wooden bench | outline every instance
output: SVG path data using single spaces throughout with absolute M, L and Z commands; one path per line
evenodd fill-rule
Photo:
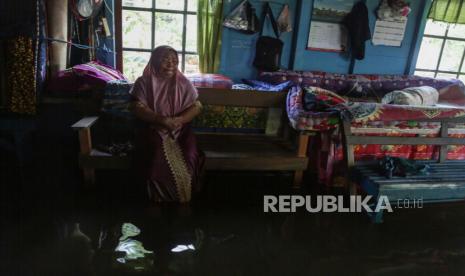
M 342 122 L 343 143 L 345 159 L 350 177 L 358 182 L 349 181 L 349 190 L 351 195 L 356 195 L 359 187 L 365 193 L 375 199 L 373 205 L 376 205 L 380 196 L 387 196 L 394 211 L 397 204 L 404 200 L 411 201 L 410 205 L 416 200 L 421 200 L 422 203 L 435 203 L 461 201 L 465 200 L 465 161 L 453 160 L 447 160 L 447 145 L 465 145 L 465 138 L 457 138 L 449 137 L 449 123 L 465 123 L 465 118 L 451 118 L 447 119 L 428 119 L 415 121 L 432 121 L 441 123 L 440 133 L 439 137 L 411 137 L 365 136 L 354 135 L 349 121 Z M 354 155 L 354 145 L 360 144 L 403 145 L 440 145 L 439 157 L 437 161 L 417 161 L 429 165 L 433 171 L 429 174 L 404 177 L 394 176 L 389 179 L 380 174 L 379 165 L 372 162 L 355 162 Z M 383 211 L 369 214 L 373 223 L 382 223 Z
M 206 88 L 199 88 L 199 100 L 205 105 L 214 105 L 248 107 L 266 108 L 268 112 L 265 134 L 221 133 L 196 133 L 199 146 L 206 154 L 205 170 L 232 171 L 294 171 L 293 187 L 300 187 L 303 175 L 303 171 L 307 169 L 308 159 L 306 155 L 309 135 L 304 133 L 295 133 L 290 129 L 285 109 L 286 92 L 264 92 Z M 71 127 L 78 131 L 80 144 L 79 164 L 83 171 L 85 182 L 94 183 L 94 169 L 129 169 L 131 164 L 130 156 L 114 156 L 100 152 L 92 147 L 91 134 L 91 126 L 97 121 L 98 117 L 85 117 Z

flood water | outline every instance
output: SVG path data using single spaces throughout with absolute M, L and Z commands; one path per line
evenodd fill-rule
M 4 164 L 1 199 L 2 213 L 1 218 L 0 275 L 392 275 L 465 275 L 465 216 L 463 204 L 425 206 L 421 209 L 399 210 L 387 215 L 383 224 L 372 225 L 365 214 L 309 213 L 303 210 L 292 214 L 263 213 L 263 194 L 288 194 L 292 192 L 288 188 L 293 176 L 289 174 L 231 173 L 209 173 L 201 192 L 190 206 L 179 207 L 175 205 L 155 206 L 148 204 L 134 186 L 129 177 L 122 172 L 98 173 L 95 187 L 85 190 L 80 183 L 78 170 L 68 172 L 63 168 L 18 168 Z M 310 176 L 306 181 L 305 194 L 321 193 Z

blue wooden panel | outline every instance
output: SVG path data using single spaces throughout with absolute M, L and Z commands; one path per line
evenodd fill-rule
M 408 22 L 406 27 L 405 36 L 401 46 L 399 47 L 376 46 L 370 41 L 366 43 L 366 55 L 364 60 L 360 61 L 356 61 L 354 68 L 354 73 L 364 73 L 387 74 L 403 74 L 405 70 L 415 34 L 416 26 L 421 23 L 417 21 L 419 14 L 423 15 L 422 6 L 421 1 L 411 1 L 411 5 L 412 11 L 408 18 Z M 369 14 L 370 28 L 373 34 L 376 21 L 376 17 L 375 13 L 379 3 L 379 1 L 367 1 L 367 6 L 369 10 Z
M 424 5 L 421 1 L 411 1 L 412 12 L 409 17 L 405 38 L 401 47 L 373 46 L 370 40 L 366 45 L 366 58 L 361 61 L 356 61 L 354 68 L 354 73 L 392 74 L 402 74 L 406 71 L 412 72 L 411 65 L 416 62 L 416 55 L 419 50 L 419 43 L 421 35 L 417 37 L 416 33 L 423 32 L 426 14 L 429 4 Z M 296 48 L 291 50 L 292 33 L 287 33 L 283 35 L 284 46 L 282 64 L 285 69 L 289 63 L 290 52 L 295 50 L 294 70 L 316 70 L 340 73 L 348 73 L 350 61 L 345 55 L 338 53 L 311 51 L 306 49 L 310 26 L 313 0 L 302 0 L 301 11 L 296 11 L 296 1 L 284 0 L 272 1 L 290 4 L 292 16 L 296 16 L 296 12 L 300 12 L 299 31 L 298 29 Z M 242 78 L 254 78 L 257 72 L 252 65 L 255 49 L 255 43 L 257 35 L 249 36 L 224 28 L 223 33 L 223 41 L 221 65 L 220 73 L 227 75 L 238 81 Z M 371 31 L 373 32 L 376 18 L 375 11 L 380 1 L 367 1 Z M 241 0 L 225 1 L 224 8 L 225 15 L 229 13 Z M 278 16 L 281 6 L 272 3 L 273 12 Z M 262 6 L 263 2 L 258 0 L 251 0 L 252 5 L 258 8 Z M 270 34 L 270 29 L 267 25 L 266 33 Z M 261 14 L 261 10 L 257 9 L 257 14 Z
M 381 196 L 387 196 L 394 211 L 397 207 L 402 208 L 403 201 L 408 199 L 408 204 L 414 204 L 420 200 L 422 204 L 462 201 L 465 200 L 465 161 L 448 161 L 443 163 L 439 163 L 432 161 L 420 162 L 423 163 L 428 163 L 431 169 L 431 173 L 427 175 L 415 175 L 407 177 L 403 177 L 395 176 L 389 179 L 379 174 L 379 166 L 375 164 L 369 165 L 359 165 L 354 168 L 351 173 L 351 177 L 355 182 L 359 184 L 364 194 L 370 195 L 377 199 Z M 378 223 L 382 222 L 383 212 L 367 214 L 373 222 Z M 376 207 L 376 200 L 371 207 Z M 401 204 L 401 206 L 396 205 Z
M 354 73 L 361 74 L 401 74 L 407 64 L 407 58 L 405 57 L 388 56 L 380 55 L 373 55 L 361 61 L 356 61 L 354 69 Z M 374 64 L 379 65 L 375 67 Z M 383 65 L 383 67 L 379 66 Z
M 340 53 L 336 53 L 316 51 L 311 51 L 306 49 L 308 40 L 313 2 L 312 0 L 303 0 L 302 5 L 302 11 L 300 19 L 298 36 L 296 52 L 296 59 L 294 65 L 294 70 L 315 70 L 342 73 L 347 73 L 349 66 L 349 58 Z
M 403 188 L 396 188 L 396 189 L 383 186 L 380 189 L 380 195 L 384 195 L 388 196 L 390 201 L 395 202 L 399 199 L 423 199 L 424 202 L 442 200 L 440 201 L 457 200 L 465 200 L 465 184 L 454 186 L 443 185 L 439 186 L 439 185 L 427 187 L 417 187 L 420 185 L 411 184 L 410 186 L 405 184 Z

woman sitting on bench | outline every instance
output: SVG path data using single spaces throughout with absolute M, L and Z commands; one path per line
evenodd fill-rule
M 131 94 L 132 98 L 131 109 L 134 114 L 140 121 L 136 131 L 135 166 L 138 176 L 142 177 L 142 181 L 147 187 L 150 200 L 154 202 L 190 202 L 192 187 L 196 187 L 203 162 L 203 155 L 198 149 L 194 134 L 189 124 L 193 118 L 199 114 L 201 109 L 197 91 L 192 84 L 178 69 L 178 53 L 170 46 L 159 46 L 152 51 L 151 58 L 144 70 L 142 76 L 137 79 Z

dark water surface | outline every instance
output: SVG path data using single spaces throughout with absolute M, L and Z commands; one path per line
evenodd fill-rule
M 210 173 L 207 177 L 202 192 L 190 207 L 146 205 L 141 189 L 136 189 L 128 174 L 123 172 L 108 172 L 98 174 L 96 186 L 92 189 L 82 189 L 77 167 L 56 167 L 57 162 L 39 162 L 34 165 L 19 167 L 4 161 L 14 158 L 6 154 L 2 163 L 1 204 L 0 275 L 465 275 L 465 217 L 463 204 L 441 205 L 412 210 L 399 210 L 387 215 L 382 225 L 372 225 L 364 214 L 312 214 L 302 211 L 292 214 L 263 213 L 263 194 L 289 194 L 288 186 L 292 179 L 290 174 Z M 141 243 L 145 250 L 154 251 L 136 259 L 125 258 L 127 253 L 114 251 L 119 244 L 123 223 L 131 223 L 141 232 L 129 238 Z M 308 194 L 318 193 L 310 176 L 306 181 Z M 137 254 L 138 247 L 128 247 L 131 254 Z

